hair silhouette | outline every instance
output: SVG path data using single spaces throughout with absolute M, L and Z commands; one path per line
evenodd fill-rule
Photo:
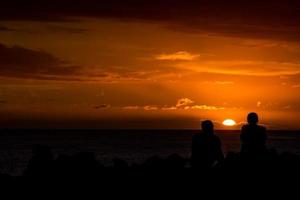
M 258 123 L 259 121 L 259 119 L 257 113 L 256 113 L 252 112 L 254 113 L 249 113 L 247 117 L 247 120 L 249 124 L 253 124 L 253 125 Z
M 259 119 L 258 115 L 255 113 L 249 113 L 247 118 L 248 124 L 243 126 L 241 132 L 241 142 L 242 144 L 241 149 L 241 153 L 245 155 L 249 155 L 258 156 L 265 152 L 266 148 L 266 143 L 267 139 L 266 128 L 262 126 L 258 125 Z
M 213 121 L 207 120 L 205 121 L 203 121 L 201 125 L 203 133 L 208 134 L 213 134 L 214 132 L 214 126 L 212 122 Z
M 221 147 L 221 142 L 219 138 L 219 137 L 214 134 L 214 126 L 212 122 L 213 121 L 206 120 L 208 121 L 203 121 L 201 125 L 202 129 L 202 133 L 193 135 L 192 146 L 192 166 L 194 167 L 211 168 L 215 163 L 223 161 L 224 157 Z

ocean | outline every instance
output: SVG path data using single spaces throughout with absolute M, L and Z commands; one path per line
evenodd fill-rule
M 164 157 L 175 153 L 187 158 L 191 155 L 191 143 L 192 135 L 198 132 L 198 130 L 56 130 L 0 130 L 0 172 L 15 175 L 20 175 L 27 165 L 28 161 L 32 155 L 32 145 L 37 144 L 46 145 L 50 147 L 55 155 L 64 154 L 73 154 L 79 152 L 94 152 L 97 159 L 104 164 L 110 166 L 112 158 L 120 158 L 132 163 L 140 163 L 144 161 L 148 158 L 154 155 L 158 155 Z M 279 152 L 288 152 L 300 155 L 300 131 L 268 131 L 268 148 L 274 148 Z M 231 151 L 238 152 L 240 148 L 239 131 L 215 131 L 222 141 L 222 147 L 225 154 Z

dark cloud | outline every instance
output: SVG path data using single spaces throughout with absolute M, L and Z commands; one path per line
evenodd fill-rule
M 60 25 L 56 25 L 54 26 L 50 26 L 47 28 L 53 32 L 60 32 L 70 34 L 82 34 L 87 32 L 91 30 L 87 29 L 81 28 L 65 27 Z
M 90 31 L 90 29 L 80 28 L 73 27 L 69 27 L 62 25 L 50 25 L 46 26 L 44 31 L 49 32 L 49 31 L 59 33 L 76 34 L 83 34 Z M 0 26 L 0 32 L 13 32 L 30 33 L 37 33 L 41 34 L 44 32 L 42 31 L 34 31 L 34 32 L 29 29 L 25 28 L 10 28 L 6 26 Z
M 9 47 L 0 43 L 0 77 L 29 79 L 42 80 L 72 81 L 100 81 L 109 82 L 123 80 L 133 80 L 137 81 L 144 80 L 148 80 L 158 75 L 168 73 L 168 69 L 166 67 L 162 70 L 131 69 L 114 67 L 110 65 L 104 65 L 95 71 L 93 68 L 87 69 L 87 66 L 74 65 L 74 64 L 61 60 L 46 52 L 38 50 L 34 50 L 18 46 Z
M 29 49 L 24 48 L 19 46 L 8 47 L 4 45 L 0 44 L 0 76 L 5 77 L 23 78 L 27 78 L 47 80 L 61 80 L 72 79 L 71 76 L 75 76 L 79 74 L 81 67 L 72 65 L 69 63 L 60 60 L 56 58 L 52 55 L 42 51 L 37 51 Z
M 107 104 L 103 104 L 99 105 L 93 106 L 94 109 L 106 109 L 111 107 L 111 105 Z
M 12 29 L 4 26 L 0 26 L 0 32 L 6 32 L 17 31 L 14 29 Z
M 49 21 L 60 21 L 73 20 L 78 17 L 115 18 L 133 20 L 144 20 L 162 23 L 171 28 L 179 30 L 190 31 L 202 31 L 238 37 L 267 38 L 272 38 L 288 40 L 300 40 L 300 29 L 298 25 L 300 22 L 300 1 L 296 0 L 254 0 L 250 1 L 232 0 L 163 0 L 65 0 L 46 0 L 42 1 L 36 0 L 21 1 L 13 0 L 1 2 L 0 13 L 0 20 L 26 20 Z

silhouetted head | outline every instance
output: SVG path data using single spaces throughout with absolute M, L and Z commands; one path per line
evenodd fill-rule
M 256 113 L 252 112 L 254 113 L 249 113 L 247 119 L 248 123 L 252 125 L 254 125 L 258 123 L 259 119 L 257 113 Z
M 212 121 L 208 120 L 204 121 L 203 121 L 201 125 L 202 129 L 202 130 L 204 133 L 213 134 L 214 130 L 214 126 Z

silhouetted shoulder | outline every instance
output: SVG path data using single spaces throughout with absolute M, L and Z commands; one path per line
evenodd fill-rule
M 216 142 L 216 143 L 221 145 L 221 141 L 219 137 L 216 135 L 214 135 L 214 139 Z
M 246 134 L 248 134 L 249 130 L 249 125 L 244 125 L 241 130 L 241 138 L 243 139 Z
M 248 129 L 246 128 L 250 125 L 243 125 L 241 130 L 244 131 L 242 130 Z
M 259 126 L 259 131 L 263 136 L 266 141 L 267 138 L 267 128 L 263 126 Z
M 258 125 L 260 126 L 258 126 L 260 130 L 266 132 L 266 127 L 262 126 Z
M 253 130 L 266 131 L 266 127 L 259 125 L 253 125 L 255 126 L 251 125 L 244 125 L 241 130 L 243 131 L 241 132 L 250 131 L 248 130 Z

